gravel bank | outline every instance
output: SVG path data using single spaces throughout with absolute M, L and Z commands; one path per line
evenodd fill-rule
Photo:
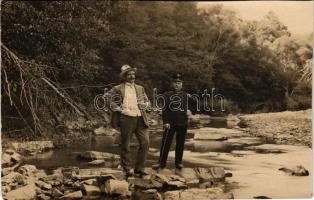
M 256 114 L 244 115 L 240 117 L 242 126 L 247 126 L 244 130 L 252 135 L 264 137 L 268 139 L 272 140 L 279 144 L 284 144 L 305 145 L 311 147 L 312 145 L 312 111 L 310 108 L 309 110 L 299 111 L 288 111 L 273 113 L 264 113 Z

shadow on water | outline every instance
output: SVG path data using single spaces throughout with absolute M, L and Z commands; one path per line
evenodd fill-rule
M 80 143 L 67 148 L 57 149 L 30 157 L 26 161 L 26 163 L 33 164 L 42 169 L 51 169 L 59 167 L 76 166 L 83 168 L 91 168 L 87 162 L 83 162 L 76 159 L 75 152 L 92 151 L 98 151 L 119 154 L 120 151 L 117 137 L 109 136 L 91 136 L 88 142 Z M 224 141 L 198 141 L 195 143 L 191 143 L 193 136 L 188 135 L 186 141 L 185 150 L 189 150 L 193 152 L 224 152 L 229 153 L 234 150 L 239 150 L 245 148 L 248 144 L 239 144 L 235 145 Z M 159 156 L 159 149 L 160 149 L 163 132 L 161 125 L 156 127 L 153 127 L 149 130 L 150 134 L 150 148 L 156 149 L 157 152 L 153 153 L 149 153 L 146 164 L 147 166 L 151 166 L 152 164 L 156 164 Z M 230 128 L 225 120 L 211 120 L 210 122 L 192 123 L 189 125 L 189 129 L 197 129 L 205 127 L 222 128 Z M 133 136 L 131 146 L 131 154 L 133 157 L 132 161 L 135 159 L 138 143 L 135 136 Z M 186 162 L 183 164 L 187 167 L 201 167 L 201 166 Z M 168 160 L 170 168 L 174 167 L 173 163 L 173 159 L 169 158 Z M 175 141 L 174 139 L 170 151 L 173 151 L 175 146 Z M 263 141 L 260 142 L 262 145 Z

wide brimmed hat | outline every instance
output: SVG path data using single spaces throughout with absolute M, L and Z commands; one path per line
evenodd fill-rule
M 127 65 L 123 65 L 121 68 L 120 77 L 123 77 L 125 74 L 126 73 L 130 71 L 135 71 L 136 73 L 137 68 L 134 68 L 126 64 Z

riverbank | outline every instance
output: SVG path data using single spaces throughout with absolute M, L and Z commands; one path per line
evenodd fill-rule
M 244 115 L 240 117 L 241 121 L 240 126 L 244 127 L 243 130 L 251 135 L 259 137 L 265 137 L 265 138 L 273 141 L 278 144 L 304 145 L 312 147 L 312 111 L 310 108 L 309 110 L 299 111 L 288 111 L 273 113 L 265 113 Z

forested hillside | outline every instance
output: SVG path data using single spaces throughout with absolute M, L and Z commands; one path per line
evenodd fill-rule
M 154 87 L 163 92 L 169 88 L 170 73 L 183 72 L 186 91 L 193 93 L 202 93 L 204 89 L 216 88 L 217 92 L 225 96 L 227 112 L 240 112 L 247 113 L 306 109 L 311 107 L 312 33 L 305 37 L 294 37 L 274 13 L 270 12 L 261 21 L 244 21 L 234 12 L 218 4 L 198 11 L 196 3 L 170 2 L 153 2 L 71 1 L 67 2 L 53 1 L 49 2 L 31 1 L 4 1 L 1 8 L 2 30 L 2 65 L 1 69 L 2 97 L 2 123 L 5 128 L 12 127 L 35 129 L 44 129 L 48 121 L 42 120 L 48 118 L 58 120 L 58 115 L 65 110 L 85 115 L 92 111 L 94 97 L 103 92 L 104 88 L 119 83 L 120 66 L 126 63 L 138 68 L 137 82 L 145 86 L 148 94 L 152 95 Z

